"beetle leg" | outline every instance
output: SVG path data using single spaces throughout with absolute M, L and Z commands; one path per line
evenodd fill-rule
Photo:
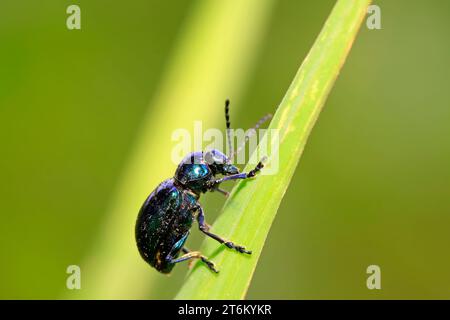
M 222 194 L 226 197 L 228 197 L 230 193 L 228 191 L 224 190 L 217 186 L 215 186 L 213 190 L 213 191 L 217 191 Z
M 216 273 L 220 272 L 216 269 L 214 262 L 210 261 L 198 251 L 189 251 L 187 248 L 183 247 L 182 250 L 185 254 L 180 257 L 171 260 L 170 263 L 174 263 L 173 264 L 177 263 L 191 259 L 201 259 L 202 262 L 206 264 L 209 269 Z
M 190 252 L 190 250 L 188 248 L 184 247 L 180 250 L 184 253 L 185 253 L 185 254 Z M 190 259 L 188 263 L 188 268 L 191 268 L 194 261 L 193 259 Z
M 209 233 L 209 228 L 205 220 L 203 209 L 199 205 L 198 210 L 199 214 L 198 212 L 197 220 L 199 224 L 199 228 L 203 233 L 228 247 L 242 253 L 251 254 L 252 252 L 248 250 L 244 247 L 236 244 L 217 235 L 210 232 Z
M 253 169 L 247 173 L 240 173 L 227 176 L 223 177 L 219 179 L 214 182 L 214 185 L 218 185 L 223 182 L 225 181 L 232 180 L 241 179 L 245 179 L 253 177 L 264 167 L 263 161 L 265 160 L 263 159 L 256 165 L 254 169 Z

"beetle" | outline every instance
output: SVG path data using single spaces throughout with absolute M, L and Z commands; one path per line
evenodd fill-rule
M 217 191 L 228 197 L 228 192 L 219 188 L 222 182 L 232 180 L 253 178 L 263 167 L 263 161 L 259 162 L 252 171 L 241 173 L 237 167 L 231 163 L 230 157 L 218 150 L 214 149 L 205 152 L 197 151 L 188 154 L 177 167 L 174 177 L 168 179 L 159 184 L 156 188 L 147 198 L 139 211 L 135 227 L 135 236 L 138 250 L 142 258 L 159 272 L 168 274 L 177 263 L 191 259 L 199 259 L 211 270 L 217 273 L 218 271 L 214 263 L 209 260 L 198 251 L 190 251 L 184 245 L 190 233 L 190 230 L 195 219 L 198 223 L 200 231 L 227 247 L 244 254 L 252 254 L 246 248 L 209 231 L 210 227 L 206 222 L 203 209 L 199 202 L 200 194 L 212 191 Z M 231 145 L 229 111 L 229 100 L 225 101 L 225 115 L 229 147 Z M 256 129 L 272 115 L 267 115 L 258 122 L 254 129 Z M 247 134 L 244 143 L 249 139 Z

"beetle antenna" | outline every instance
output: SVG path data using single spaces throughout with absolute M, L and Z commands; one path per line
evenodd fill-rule
M 234 154 L 232 144 L 231 135 L 231 131 L 230 126 L 231 128 L 229 113 L 229 106 L 230 102 L 228 98 L 225 102 L 225 112 L 226 126 L 226 130 L 228 146 L 228 151 L 230 154 Z
M 244 138 L 244 142 L 234 151 L 232 153 L 230 156 L 230 159 L 234 157 L 234 155 L 239 154 L 245 146 L 249 139 L 255 134 L 256 134 L 258 128 L 262 126 L 266 121 L 272 118 L 272 114 L 267 114 L 258 121 L 253 128 L 251 128 L 248 130 L 247 131 Z

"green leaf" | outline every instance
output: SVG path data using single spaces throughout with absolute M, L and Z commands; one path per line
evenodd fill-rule
M 366 13 L 370 0 L 339 0 L 334 7 L 315 43 L 297 73 L 268 128 L 279 130 L 279 169 L 276 175 L 261 175 L 250 181 L 242 181 L 237 183 L 225 205 L 222 213 L 210 231 L 223 236 L 245 246 L 254 252 L 251 256 L 239 254 L 209 238 L 205 240 L 201 251 L 216 263 L 220 272 L 215 274 L 197 263 L 176 298 L 181 299 L 243 299 L 246 293 L 270 228 L 282 199 L 296 168 L 310 133 L 346 58 Z M 277 140 L 274 135 L 268 140 L 271 146 L 276 148 Z M 269 165 L 276 160 L 274 152 L 266 161 Z M 253 168 L 248 165 L 244 170 L 248 171 Z

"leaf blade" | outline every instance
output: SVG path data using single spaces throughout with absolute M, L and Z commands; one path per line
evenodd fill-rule
M 334 7 L 321 32 L 297 73 L 268 128 L 279 130 L 279 173 L 275 176 L 262 175 L 251 181 L 242 181 L 237 183 L 224 207 L 223 212 L 210 231 L 245 245 L 254 252 L 250 258 L 224 249 L 211 239 L 206 239 L 201 251 L 215 261 L 221 272 L 217 275 L 212 274 L 205 268 L 201 268 L 197 264 L 175 299 L 243 299 L 246 293 L 271 225 L 297 165 L 311 131 L 330 91 L 348 54 L 369 4 L 371 0 L 339 0 Z M 273 147 L 277 142 L 276 137 L 270 137 L 270 143 Z M 246 171 L 253 169 L 247 165 Z M 269 158 L 269 163 L 275 159 Z

